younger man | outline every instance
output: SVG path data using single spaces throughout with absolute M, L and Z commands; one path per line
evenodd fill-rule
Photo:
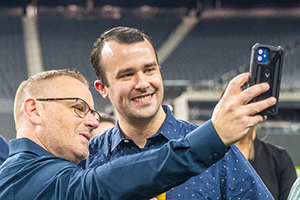
M 104 98 L 109 98 L 117 113 L 118 122 L 115 127 L 106 131 L 101 135 L 94 138 L 90 144 L 90 156 L 87 161 L 87 167 L 100 166 L 110 161 L 119 159 L 124 156 L 159 148 L 169 141 L 186 137 L 188 133 L 196 129 L 197 125 L 181 120 L 175 119 L 170 109 L 162 104 L 164 91 L 162 78 L 155 50 L 148 36 L 139 30 L 127 27 L 117 27 L 107 31 L 95 42 L 90 56 L 91 62 L 98 78 L 95 82 L 95 87 Z M 257 174 L 235 145 L 232 145 L 226 156 L 203 173 L 192 178 L 181 185 L 173 188 L 161 196 L 166 199 L 180 199 L 184 200 L 201 199 L 273 199 L 271 195 Z M 275 103 L 275 97 L 259 102 L 248 104 L 252 98 L 268 90 L 269 86 L 266 83 L 254 86 L 242 92 L 240 88 L 249 78 L 249 74 L 242 74 L 234 79 L 229 85 L 223 97 L 217 105 L 210 120 L 204 125 L 216 130 L 226 144 L 227 138 L 222 136 L 232 134 L 238 136 L 245 135 L 252 126 L 267 119 L 257 113 Z M 210 143 L 217 142 L 211 139 Z M 199 147 L 205 151 L 205 147 Z

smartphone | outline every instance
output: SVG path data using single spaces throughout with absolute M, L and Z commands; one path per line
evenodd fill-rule
M 262 111 L 258 114 L 265 115 L 276 115 L 278 112 L 278 104 L 280 89 L 282 70 L 284 53 L 284 49 L 280 46 L 273 46 L 256 43 L 252 48 L 250 64 L 250 78 L 249 82 L 250 86 L 254 85 L 259 83 L 266 82 L 270 85 L 270 89 L 266 92 L 254 98 L 251 102 L 256 102 L 268 98 L 272 96 L 276 98 L 278 102 L 274 106 L 270 107 Z

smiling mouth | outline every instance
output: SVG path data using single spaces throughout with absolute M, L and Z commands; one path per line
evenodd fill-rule
M 136 102 L 146 101 L 147 100 L 151 98 L 152 96 L 152 94 L 149 94 L 151 95 L 147 95 L 142 97 L 133 98 L 132 100 Z

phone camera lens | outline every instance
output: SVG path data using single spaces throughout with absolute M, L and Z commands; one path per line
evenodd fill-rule
M 258 56 L 257 59 L 259 61 L 263 60 L 262 59 L 262 56 Z
M 258 48 L 256 52 L 256 59 L 259 63 L 263 64 L 267 63 L 268 59 L 269 50 L 265 48 Z

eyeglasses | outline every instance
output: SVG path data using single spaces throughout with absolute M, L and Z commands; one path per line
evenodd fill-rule
M 101 115 L 96 111 L 91 109 L 88 104 L 87 102 L 80 98 L 39 98 L 35 100 L 42 101 L 53 101 L 70 100 L 75 100 L 74 111 L 80 118 L 82 118 L 86 117 L 87 113 L 90 112 L 97 120 L 100 124 L 101 119 Z

